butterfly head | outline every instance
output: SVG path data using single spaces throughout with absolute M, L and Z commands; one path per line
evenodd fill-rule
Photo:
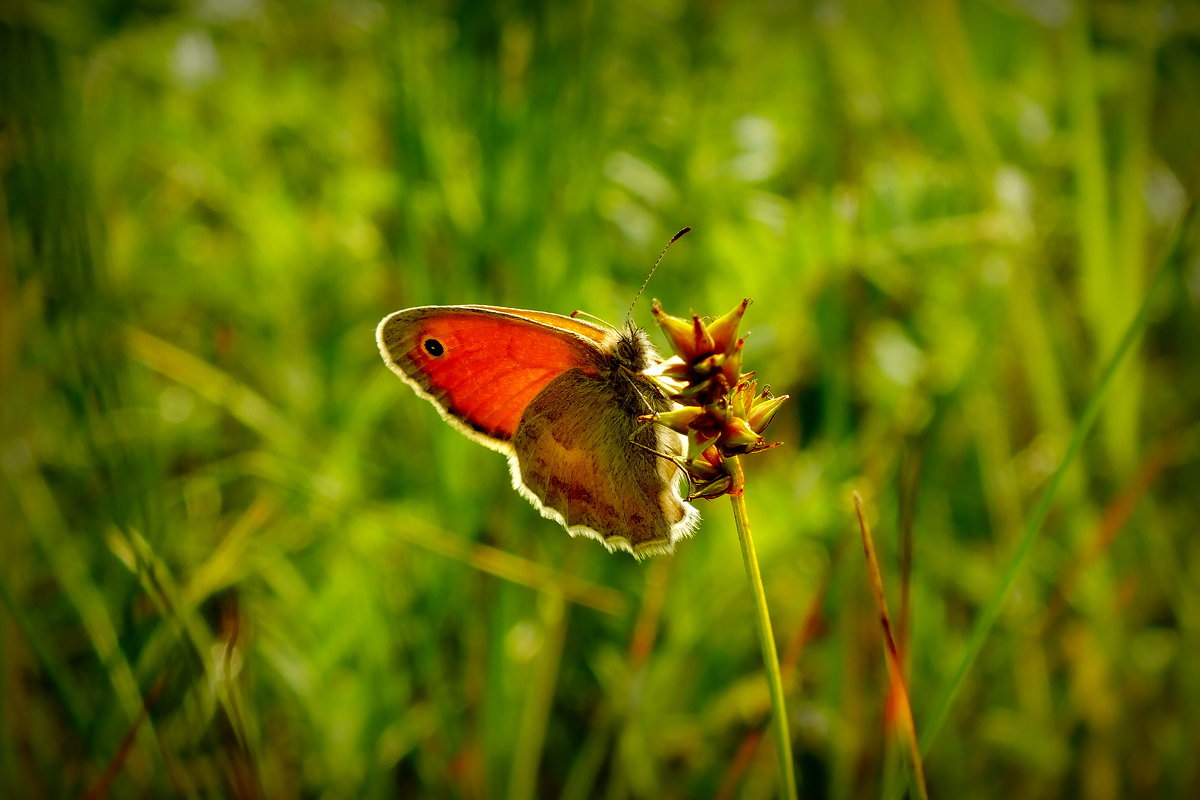
M 625 329 L 617 332 L 617 337 L 611 349 L 613 356 L 614 365 L 619 369 L 638 374 L 659 360 L 658 356 L 645 331 L 630 322 Z

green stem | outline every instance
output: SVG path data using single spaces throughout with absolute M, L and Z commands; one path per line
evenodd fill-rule
M 730 493 L 734 517 L 747 574 L 755 600 L 756 620 L 773 712 L 773 724 L 780 775 L 781 796 L 785 798 L 797 798 L 797 790 L 781 673 L 761 575 L 751 533 L 744 497 L 744 474 L 738 458 L 733 457 L 726 460 L 736 488 Z

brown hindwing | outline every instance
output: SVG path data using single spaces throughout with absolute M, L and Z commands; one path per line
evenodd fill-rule
M 637 556 L 670 551 L 676 541 L 692 532 L 699 514 L 681 498 L 677 488 L 679 473 L 674 463 L 653 453 L 681 455 L 686 440 L 664 428 L 636 420 L 627 397 L 618 396 L 619 386 L 572 369 L 555 378 L 527 407 L 512 443 L 516 454 L 512 459 L 514 484 L 546 516 L 562 523 L 572 535 L 583 534 L 598 539 L 611 549 L 625 549 Z M 647 395 L 655 390 L 648 384 L 642 387 Z

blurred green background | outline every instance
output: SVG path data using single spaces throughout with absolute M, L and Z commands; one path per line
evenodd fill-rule
M 702 503 L 703 527 L 672 556 L 641 563 L 563 534 L 511 490 L 504 460 L 455 433 L 382 365 L 372 330 L 385 313 L 415 304 L 484 303 L 597 315 L 618 323 L 661 245 L 684 224 L 696 230 L 674 247 L 648 289 L 673 313 L 720 314 L 748 295 L 746 366 L 790 400 L 770 433 L 785 445 L 748 461 L 748 501 L 786 674 L 795 759 L 804 797 L 897 797 L 906 779 L 902 742 L 888 718 L 886 669 L 849 492 L 866 496 L 906 661 L 918 731 L 958 692 L 925 757 L 930 790 L 936 797 L 1200 797 L 1200 468 L 1200 262 L 1195 229 L 1185 229 L 1094 427 L 1066 473 L 1027 559 L 1012 558 L 1121 337 L 1130 326 L 1200 178 L 1200 4 L 1193 2 L 797 2 L 431 3 L 114 0 L 90 3 L 6 2 L 0 13 L 0 386 L 0 783 L 9 797 L 768 798 L 777 792 L 767 696 L 746 581 L 726 501 Z M 1017 562 L 1016 582 L 965 681 L 954 681 L 971 628 Z

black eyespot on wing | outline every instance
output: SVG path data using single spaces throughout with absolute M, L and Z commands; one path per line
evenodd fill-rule
M 444 354 L 445 349 L 441 342 L 436 339 L 430 338 L 423 341 L 423 348 L 429 355 L 435 358 L 439 357 Z

